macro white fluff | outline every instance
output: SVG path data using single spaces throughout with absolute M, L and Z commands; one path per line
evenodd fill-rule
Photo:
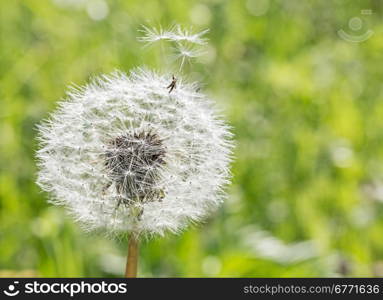
M 161 76 L 145 69 L 137 69 L 128 75 L 118 72 L 97 78 L 92 83 L 68 93 L 68 98 L 60 103 L 59 107 L 50 118 L 39 126 L 39 135 L 40 149 L 37 153 L 39 163 L 38 184 L 51 195 L 51 202 L 58 205 L 64 205 L 86 230 L 104 229 L 107 233 L 120 232 L 133 232 L 146 235 L 163 234 L 167 231 L 176 232 L 183 229 L 189 222 L 199 221 L 218 206 L 224 198 L 223 188 L 229 181 L 232 143 L 230 130 L 205 95 L 196 91 L 196 86 L 178 79 L 176 88 L 170 93 L 166 87 L 172 81 L 171 76 Z M 165 163 L 160 169 L 156 187 L 164 191 L 164 198 L 160 201 L 155 201 L 136 204 L 142 206 L 143 210 L 139 219 L 134 217 L 134 208 L 126 205 L 117 205 L 117 192 L 113 185 L 108 187 L 110 180 L 105 164 L 105 151 L 110 141 L 122 134 L 140 132 L 154 132 L 162 139 L 166 153 L 164 157 Z
M 142 37 L 138 38 L 139 41 L 147 43 L 151 43 L 163 40 L 175 42 L 187 42 L 202 45 L 206 44 L 207 39 L 202 37 L 210 30 L 207 29 L 197 33 L 194 33 L 190 30 L 183 28 L 179 25 L 175 25 L 167 29 L 163 29 L 162 27 L 158 28 L 143 26 L 141 32 L 144 33 Z
M 179 67 L 179 71 L 181 71 L 185 63 L 190 61 L 195 58 L 203 55 L 205 53 L 199 47 L 207 43 L 207 38 L 202 37 L 209 31 L 208 29 L 198 32 L 194 32 L 190 29 L 183 28 L 179 25 L 175 25 L 167 29 L 143 26 L 140 32 L 144 35 L 140 37 L 139 36 L 138 40 L 145 43 L 149 45 L 159 41 L 164 41 L 172 43 L 172 49 L 171 49 L 174 54 L 173 56 L 174 60 L 179 60 L 180 64 Z

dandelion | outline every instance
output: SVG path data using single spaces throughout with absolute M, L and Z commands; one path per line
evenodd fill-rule
M 224 188 L 230 178 L 229 166 L 232 146 L 230 130 L 211 101 L 203 94 L 196 91 L 196 84 L 188 83 L 181 78 L 177 78 L 177 86 L 170 94 L 166 88 L 171 80 L 171 75 L 161 75 L 143 68 L 139 68 L 127 74 L 118 72 L 96 78 L 84 87 L 72 89 L 49 119 L 38 126 L 40 147 L 37 153 L 39 170 L 37 183 L 51 195 L 50 203 L 65 206 L 71 215 L 87 230 L 103 230 L 109 234 L 122 232 L 130 234 L 128 262 L 126 272 L 127 277 L 135 277 L 137 269 L 138 241 L 141 236 L 163 235 L 167 232 L 180 232 L 191 222 L 200 221 L 215 209 L 225 198 Z

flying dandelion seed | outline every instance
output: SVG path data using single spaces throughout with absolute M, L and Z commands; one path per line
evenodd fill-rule
M 202 50 L 192 46 L 186 46 L 178 44 L 173 48 L 174 55 L 174 59 L 180 61 L 180 65 L 179 69 L 181 70 L 186 62 L 191 62 L 191 60 L 203 55 L 206 53 Z
M 145 26 L 139 31 L 143 33 L 143 36 L 139 37 L 138 40 L 145 43 L 149 45 L 162 40 L 169 42 L 173 44 L 171 49 L 174 55 L 173 56 L 174 60 L 178 60 L 180 62 L 179 67 L 180 72 L 184 66 L 186 62 L 190 62 L 191 60 L 204 54 L 204 52 L 197 46 L 206 45 L 207 39 L 203 37 L 209 30 L 207 29 L 200 32 L 194 33 L 190 30 L 185 29 L 178 25 L 176 25 L 165 30 L 161 27 L 157 28 L 150 28 Z
M 178 25 L 176 25 L 164 30 L 162 27 L 158 28 L 153 28 L 145 26 L 142 26 L 141 32 L 143 33 L 143 36 L 138 38 L 139 41 L 147 43 L 153 43 L 161 40 L 165 40 L 175 42 L 187 42 L 200 45 L 203 45 L 207 43 L 207 39 L 202 37 L 210 30 L 207 29 L 197 33 L 192 33 L 192 30 L 185 29 Z

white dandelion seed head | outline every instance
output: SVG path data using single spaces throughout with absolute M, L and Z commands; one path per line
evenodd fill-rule
M 185 82 L 178 78 L 176 87 L 170 94 L 167 88 L 172 79 L 144 69 L 138 69 L 127 75 L 120 72 L 98 78 L 83 88 L 72 90 L 51 117 L 39 126 L 40 149 L 37 153 L 39 167 L 38 184 L 51 194 L 51 203 L 65 206 L 74 217 L 88 230 L 104 229 L 106 233 L 131 232 L 148 235 L 163 234 L 167 231 L 176 232 L 181 230 L 191 222 L 199 221 L 217 207 L 225 197 L 223 189 L 230 179 L 229 165 L 231 160 L 232 143 L 230 130 L 206 96 L 196 91 L 196 86 Z

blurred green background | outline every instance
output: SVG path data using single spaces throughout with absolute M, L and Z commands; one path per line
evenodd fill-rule
M 84 84 L 93 75 L 120 69 L 126 70 L 145 64 L 153 68 L 166 68 L 153 49 L 145 48 L 137 40 L 141 24 L 166 26 L 176 23 L 199 30 L 210 28 L 208 44 L 205 55 L 190 67 L 195 77 L 204 83 L 204 90 L 224 108 L 228 121 L 233 127 L 236 143 L 233 184 L 228 189 L 229 197 L 219 211 L 202 225 L 192 227 L 178 236 L 171 235 L 142 242 L 139 272 L 141 276 L 275 276 L 383 276 L 383 84 L 383 42 L 383 1 L 219 0 L 190 1 L 94 0 L 0 1 L 0 276 L 99 276 L 114 277 L 123 275 L 127 245 L 126 239 L 111 240 L 101 236 L 85 233 L 68 217 L 63 209 L 47 204 L 47 196 L 35 185 L 36 171 L 34 153 L 37 147 L 35 125 L 52 112 L 70 84 Z

